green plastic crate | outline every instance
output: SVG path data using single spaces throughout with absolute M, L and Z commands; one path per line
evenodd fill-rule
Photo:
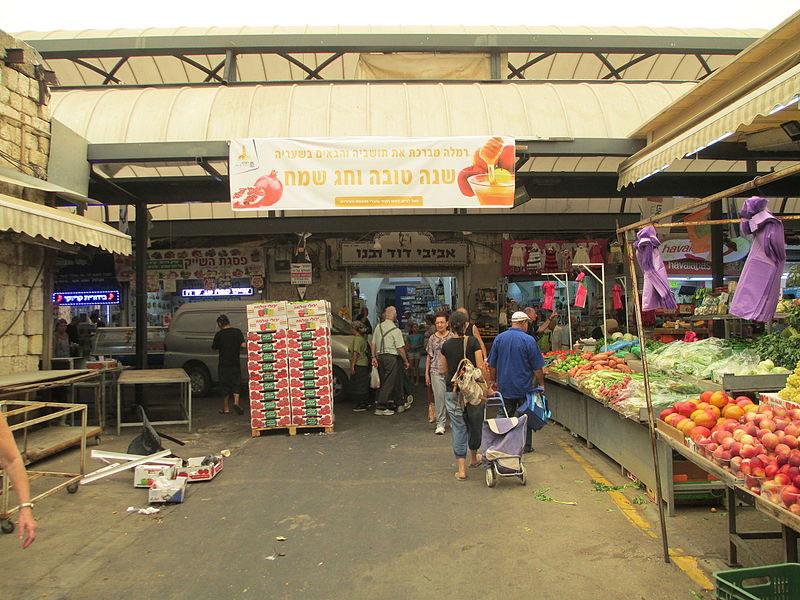
M 795 600 L 800 598 L 800 563 L 785 563 L 758 567 L 737 569 L 715 572 L 716 592 L 716 600 Z

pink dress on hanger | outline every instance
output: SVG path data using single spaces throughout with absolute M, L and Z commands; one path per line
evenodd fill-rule
M 546 310 L 553 310 L 554 301 L 555 283 L 551 281 L 547 281 L 542 284 L 542 288 L 544 293 L 544 299 L 542 304 L 542 308 Z

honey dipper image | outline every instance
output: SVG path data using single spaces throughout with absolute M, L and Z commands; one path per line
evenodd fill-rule
M 456 180 L 462 195 L 469 197 L 477 196 L 480 205 L 495 206 L 513 206 L 514 190 L 515 186 L 514 179 L 515 149 L 514 145 L 504 143 L 502 137 L 492 137 L 474 152 L 472 164 L 463 169 Z

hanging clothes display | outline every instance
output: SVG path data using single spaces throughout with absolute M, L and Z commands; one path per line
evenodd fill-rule
M 589 254 L 590 262 L 595 263 L 604 263 L 604 258 L 602 249 L 600 243 L 592 243 L 589 249 Z
M 621 245 L 617 242 L 612 242 L 609 247 L 608 257 L 607 260 L 608 264 L 623 264 L 624 260 Z
M 542 308 L 546 310 L 553 310 L 554 304 L 555 283 L 551 281 L 545 281 L 542 285 L 544 295 L 544 299 L 542 304 Z
M 615 284 L 612 288 L 612 310 L 620 310 L 623 308 L 622 299 L 622 295 L 623 289 L 620 284 Z
M 584 244 L 579 244 L 572 259 L 572 264 L 583 264 L 591 262 L 586 248 Z
M 677 309 L 677 305 L 669 286 L 666 268 L 660 252 L 658 248 L 660 244 L 655 228 L 650 225 L 640 230 L 637 235 L 637 240 L 634 244 L 637 256 L 637 260 L 644 274 L 644 279 L 642 295 L 642 310 L 646 311 L 659 308 L 666 309 Z
M 576 276 L 576 280 L 579 284 L 577 287 L 574 304 L 574 306 L 584 308 L 587 295 L 587 288 L 582 282 L 585 276 L 585 272 L 581 272 Z
M 557 255 L 556 249 L 552 246 L 547 246 L 545 252 L 544 271 L 549 272 L 556 272 L 558 268 Z
M 531 270 L 540 271 L 543 266 L 543 258 L 541 250 L 538 245 L 534 243 L 531 247 L 527 259 L 527 264 L 526 266 L 527 270 Z
M 525 254 L 527 249 L 527 245 L 522 243 L 516 243 L 512 245 L 511 254 L 509 258 L 509 264 L 511 267 L 520 268 L 520 269 L 525 268 Z
M 746 200 L 740 214 L 740 227 L 743 235 L 753 235 L 753 241 L 730 306 L 730 313 L 742 318 L 762 322 L 770 322 L 774 317 L 780 296 L 782 274 L 786 256 L 783 225 L 767 208 L 767 199 L 759 197 L 752 197 Z
M 559 266 L 560 271 L 566 273 L 571 272 L 572 266 L 572 252 L 569 248 L 565 247 L 561 251 L 558 256 Z

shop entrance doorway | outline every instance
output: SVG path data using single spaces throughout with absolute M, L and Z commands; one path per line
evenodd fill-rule
M 376 272 L 363 272 L 353 273 L 350 278 L 351 317 L 357 319 L 365 307 L 368 311 L 368 318 L 373 327 L 380 322 L 380 315 L 389 306 L 396 306 L 398 314 L 398 325 L 403 328 L 410 321 L 417 322 L 424 331 L 426 315 L 459 308 L 461 295 L 459 274 L 452 271 L 434 272 L 394 271 L 390 273 Z

